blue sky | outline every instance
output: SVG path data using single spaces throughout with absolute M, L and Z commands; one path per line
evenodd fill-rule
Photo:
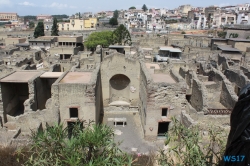
M 233 5 L 246 3 L 246 1 L 238 0 L 239 1 L 233 0 L 188 0 L 190 1 L 182 0 L 171 0 L 173 1 L 165 0 L 145 0 L 141 1 L 131 0 L 76 0 L 40 0 L 36 1 L 32 0 L 0 0 L 0 12 L 17 12 L 20 16 L 27 15 L 50 14 L 65 14 L 70 15 L 74 13 L 83 12 L 94 12 L 110 10 L 121 9 L 127 9 L 132 6 L 134 6 L 137 8 L 141 8 L 144 3 L 146 4 L 149 9 L 153 7 L 158 8 L 163 8 L 172 9 L 184 4 L 190 4 L 197 7 L 205 7 L 211 5 L 216 5 L 220 6 L 229 5 Z

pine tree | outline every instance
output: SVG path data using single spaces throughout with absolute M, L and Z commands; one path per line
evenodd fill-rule
M 126 27 L 122 24 L 117 28 L 117 29 L 113 31 L 112 37 L 113 39 L 113 43 L 117 43 L 119 45 L 126 44 L 130 45 L 132 44 L 131 39 L 130 33 L 129 32 Z
M 45 36 L 44 31 L 44 26 L 43 22 L 38 22 L 38 24 L 36 28 L 35 27 L 34 36 L 36 38 L 41 36 Z
M 58 23 L 57 25 L 58 22 L 56 18 L 54 18 L 53 23 L 51 34 L 51 36 L 59 36 Z

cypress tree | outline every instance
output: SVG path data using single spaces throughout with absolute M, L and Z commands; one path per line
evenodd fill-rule
M 51 36 L 59 36 L 58 23 L 57 25 L 58 22 L 56 18 L 54 18 L 51 32 Z
M 41 36 L 45 36 L 44 31 L 44 26 L 43 22 L 38 22 L 38 24 L 36 28 L 35 27 L 34 36 L 36 38 Z

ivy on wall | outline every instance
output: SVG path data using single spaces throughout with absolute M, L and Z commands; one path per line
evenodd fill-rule
M 229 38 L 237 38 L 238 36 L 238 34 L 236 33 L 230 33 Z

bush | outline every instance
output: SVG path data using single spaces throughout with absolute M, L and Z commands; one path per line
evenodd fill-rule
M 52 165 L 68 165 L 72 166 L 85 165 L 127 165 L 132 163 L 132 157 L 129 155 L 121 151 L 116 143 L 114 143 L 114 135 L 113 130 L 109 127 L 105 125 L 97 125 L 90 123 L 86 123 L 78 122 L 70 128 L 64 128 L 62 124 L 57 125 L 53 126 L 48 126 L 45 131 L 33 132 L 31 138 L 32 142 L 32 146 L 29 152 L 32 154 L 25 164 L 30 166 L 39 165 L 45 165 L 43 166 Z M 71 134 L 68 134 L 68 130 L 72 130 Z
M 160 154 L 158 159 L 159 165 L 175 165 L 192 166 L 213 165 L 217 165 L 221 162 L 225 149 L 226 144 L 227 136 L 222 129 L 212 126 L 208 126 L 208 136 L 204 136 L 200 131 L 202 131 L 201 127 L 198 125 L 188 128 L 186 127 L 173 117 L 172 120 L 173 126 L 170 130 L 167 138 L 165 144 L 169 146 L 169 150 L 160 150 Z
M 217 34 L 220 38 L 225 38 L 227 34 L 227 32 L 222 31 L 218 31 Z
M 186 32 L 184 31 L 182 31 L 181 34 L 186 34 Z

